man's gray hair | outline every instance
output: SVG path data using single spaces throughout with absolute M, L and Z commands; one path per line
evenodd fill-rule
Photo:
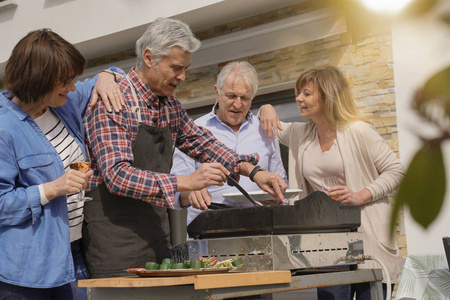
M 137 56 L 136 69 L 140 70 L 144 70 L 144 57 L 143 57 L 145 49 L 149 49 L 152 55 L 152 60 L 153 58 L 157 64 L 164 56 L 169 56 L 171 52 L 172 47 L 177 46 L 184 50 L 192 53 L 198 50 L 201 43 L 194 35 L 187 24 L 181 21 L 167 18 L 158 18 L 151 23 L 143 35 L 136 41 L 136 54 Z
M 221 91 L 224 86 L 227 76 L 232 73 L 236 73 L 238 77 L 242 78 L 248 86 L 252 87 L 252 97 L 255 97 L 259 84 L 258 79 L 258 75 L 256 71 L 253 66 L 249 63 L 244 61 L 237 61 L 229 63 L 222 69 L 217 78 L 217 83 L 216 83 L 219 95 L 220 96 Z

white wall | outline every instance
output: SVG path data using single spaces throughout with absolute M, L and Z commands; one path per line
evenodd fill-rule
M 3 76 L 5 64 L 15 44 L 30 31 L 41 28 L 50 28 L 77 47 L 87 59 L 98 57 L 133 48 L 136 40 L 140 37 L 150 23 L 158 17 L 173 17 L 188 23 L 193 31 L 204 29 L 227 22 L 248 17 L 267 11 L 290 5 L 304 0 L 255 0 L 249 1 L 233 0 L 93 0 L 6 0 L 17 3 L 17 6 L 10 6 L 3 9 L 0 3 L 0 38 L 2 43 L 0 49 L 0 80 Z
M 0 48 L 0 63 L 4 63 L 8 58 L 13 47 L 22 37 L 32 30 L 46 27 L 50 28 L 78 47 L 85 57 L 90 58 L 99 56 L 99 51 L 104 55 L 133 47 L 137 37 L 141 35 L 150 22 L 159 17 L 169 17 L 214 4 L 223 0 L 197 0 L 193 1 L 177 0 L 170 0 L 170 6 L 163 0 L 134 0 L 130 1 L 116 0 L 15 0 L 17 6 L 0 10 L 0 28 L 2 44 Z M 94 45 L 89 41 L 95 40 Z
M 414 113 L 410 108 L 411 99 L 415 90 L 423 85 L 429 77 L 450 65 L 450 26 L 438 22 L 437 17 L 444 13 L 450 13 L 450 1 L 442 0 L 439 3 L 440 8 L 433 11 L 433 13 L 419 19 L 399 21 L 393 27 L 393 40 L 394 68 L 397 104 L 399 132 L 400 154 L 402 162 L 407 166 L 420 146 L 420 142 L 414 132 L 419 132 L 429 135 L 433 135 L 433 130 L 425 127 L 423 123 L 415 117 Z M 443 149 L 446 162 L 447 190 L 444 205 L 437 219 L 425 230 L 413 220 L 407 210 L 405 214 L 405 226 L 407 242 L 408 254 L 429 253 L 443 253 L 442 236 L 450 236 L 450 142 L 446 142 Z

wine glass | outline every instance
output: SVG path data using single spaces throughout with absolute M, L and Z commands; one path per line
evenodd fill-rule
M 70 163 L 70 168 L 79 171 L 86 173 L 90 168 L 91 164 L 91 162 L 88 148 L 85 144 L 84 149 L 85 149 L 85 153 L 84 155 L 81 151 L 81 147 L 76 158 L 73 159 Z M 85 202 L 93 200 L 93 198 L 85 196 L 85 192 L 84 189 L 80 189 L 80 191 L 78 194 L 78 201 L 83 201 Z
M 328 177 L 322 178 L 322 191 L 327 194 L 327 195 L 333 199 L 336 199 L 340 196 L 338 195 L 334 195 L 332 196 L 328 195 L 328 190 L 332 187 L 340 185 L 338 178 L 334 176 L 330 176 L 332 177 Z

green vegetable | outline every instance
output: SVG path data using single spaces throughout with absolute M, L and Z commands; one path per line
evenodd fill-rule
M 238 258 L 233 260 L 232 261 L 232 266 L 236 267 L 241 265 L 244 264 L 243 258 L 241 257 Z
M 169 265 L 170 266 L 172 266 L 174 262 L 174 260 L 170 258 L 165 258 L 163 259 L 161 264 L 164 264 L 165 263 Z
M 146 262 L 145 267 L 146 270 L 156 270 L 161 266 L 158 263 L 152 262 Z
M 228 260 L 219 261 L 218 263 L 214 265 L 214 268 L 231 267 L 233 267 L 232 263 L 232 259 L 228 259 Z
M 171 269 L 171 265 L 169 263 L 165 262 L 164 262 L 160 265 L 159 270 L 167 270 Z
M 171 267 L 171 269 L 186 269 L 185 265 L 183 264 L 185 263 L 174 263 Z
M 201 262 L 202 260 L 204 264 L 204 268 L 211 268 L 211 263 L 210 259 L 202 259 Z
M 185 269 L 190 268 L 191 261 L 189 260 L 187 260 L 183 262 L 184 267 Z
M 204 264 L 203 261 L 193 260 L 190 263 L 190 268 L 195 269 L 204 268 Z

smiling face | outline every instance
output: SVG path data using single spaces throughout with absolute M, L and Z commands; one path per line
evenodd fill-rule
M 75 85 L 73 80 L 69 80 L 66 84 L 62 83 L 57 84 L 52 91 L 47 97 L 44 97 L 45 101 L 43 104 L 48 106 L 51 107 L 57 107 L 65 105 L 67 101 L 67 94 L 72 91 L 75 91 L 76 89 Z
M 169 96 L 173 95 L 175 90 L 181 82 L 185 80 L 185 72 L 191 62 L 192 53 L 185 51 L 178 47 L 173 47 L 171 50 L 171 54 L 162 58 L 159 62 L 155 62 L 149 50 L 145 50 L 144 58 L 146 66 L 146 71 L 144 71 L 144 81 L 148 86 L 152 92 L 159 96 Z
M 21 101 L 18 97 L 15 97 L 11 100 L 20 107 L 32 117 L 36 118 L 42 115 L 46 111 L 48 107 L 57 107 L 65 105 L 67 102 L 67 94 L 72 91 L 75 91 L 76 89 L 73 79 L 64 83 L 57 83 L 51 92 L 41 98 L 36 102 L 25 102 Z
M 317 120 L 324 117 L 324 102 L 322 99 L 318 90 L 312 82 L 308 82 L 298 89 L 299 93 L 296 99 L 300 110 L 301 117 L 310 119 L 317 123 Z
M 232 129 L 236 133 L 238 132 L 241 125 L 247 115 L 250 108 L 253 97 L 252 88 L 241 77 L 237 76 L 233 73 L 230 73 L 225 80 L 224 85 L 219 95 L 217 85 L 215 86 L 216 100 L 219 106 L 216 112 L 216 114 L 220 120 Z

